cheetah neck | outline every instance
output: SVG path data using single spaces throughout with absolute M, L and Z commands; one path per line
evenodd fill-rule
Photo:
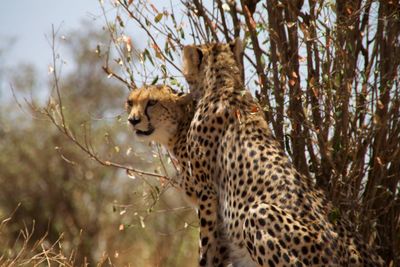
M 204 90 L 205 94 L 210 93 L 216 93 L 215 90 L 218 89 L 222 89 L 230 91 L 239 91 L 243 90 L 243 84 L 241 78 L 240 70 L 238 65 L 234 59 L 228 55 L 223 53 L 213 57 L 211 55 L 207 69 L 205 73 L 205 78 L 203 81 L 204 86 L 205 86 Z
M 186 137 L 190 127 L 190 123 L 192 118 L 194 114 L 190 113 L 185 120 L 180 121 L 176 133 L 168 142 L 166 146 L 169 152 L 179 161 L 183 159 L 184 159 L 186 151 Z

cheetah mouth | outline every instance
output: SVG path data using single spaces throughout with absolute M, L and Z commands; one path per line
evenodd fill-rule
M 141 130 L 136 130 L 136 134 L 139 136 L 147 136 L 151 135 L 154 131 L 155 130 L 154 127 L 150 127 L 149 129 L 145 131 Z

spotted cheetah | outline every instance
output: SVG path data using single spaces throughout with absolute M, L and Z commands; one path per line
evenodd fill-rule
M 186 147 L 186 136 L 188 132 L 190 124 L 194 114 L 194 101 L 191 94 L 178 94 L 168 86 L 164 85 L 151 85 L 140 88 L 131 92 L 126 102 L 126 107 L 128 114 L 128 121 L 138 139 L 144 142 L 153 141 L 165 146 L 176 160 L 180 169 L 179 181 L 175 181 L 175 185 L 183 191 L 191 203 L 199 210 L 204 210 L 204 207 L 211 207 L 210 202 L 215 194 L 205 180 L 193 180 L 192 177 L 188 160 L 189 158 Z M 218 259 L 224 266 L 228 266 L 230 262 L 228 249 L 220 239 L 216 237 L 213 243 L 218 253 Z M 204 246 L 204 237 L 208 235 L 208 228 L 205 232 L 200 229 L 200 234 L 201 238 L 200 247 Z M 205 216 L 209 217 L 210 213 L 204 214 L 199 212 L 199 221 L 203 222 Z
M 126 107 L 128 114 L 128 121 L 139 141 L 146 142 L 153 141 L 165 146 L 176 159 L 179 164 L 179 167 L 186 170 L 188 155 L 186 149 L 186 136 L 192 119 L 194 114 L 193 103 L 190 95 L 186 94 L 178 94 L 171 87 L 164 85 L 150 85 L 131 91 L 126 102 Z M 178 187 L 184 190 L 188 196 L 193 202 L 197 201 L 193 193 L 195 190 L 193 185 L 189 183 L 190 181 L 182 179 L 178 183 Z
M 200 207 L 202 233 L 200 266 L 224 266 L 215 243 L 216 237 L 224 238 L 229 247 L 231 261 L 236 266 L 383 266 L 383 262 L 375 252 L 350 230 L 344 220 L 328 220 L 334 208 L 321 191 L 317 190 L 311 180 L 299 173 L 294 167 L 274 137 L 265 119 L 261 108 L 246 90 L 241 79 L 239 62 L 243 51 L 240 40 L 229 44 L 214 43 L 197 46 L 192 45 L 184 47 L 183 53 L 184 75 L 192 90 L 199 98 L 194 116 L 187 134 L 187 150 L 191 168 L 192 182 L 206 184 L 212 193 L 205 195 L 210 204 Z M 222 229 L 223 234 L 217 234 Z

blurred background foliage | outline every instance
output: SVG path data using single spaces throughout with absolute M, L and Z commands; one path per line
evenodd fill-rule
M 0 211 L 0 266 L 33 266 L 41 262 L 45 267 L 49 259 L 55 265 L 82 266 L 86 264 L 104 266 L 184 266 L 197 258 L 196 242 L 192 242 L 196 235 L 195 215 L 174 190 L 154 179 L 128 178 L 124 171 L 114 168 L 101 166 L 84 153 L 50 123 L 49 119 L 39 111 L 38 105 L 43 105 L 52 87 L 52 82 L 42 85 L 36 79 L 35 67 L 28 65 L 21 65 L 14 69 L 3 69 L 3 75 L 10 76 L 16 99 L 2 100 L 0 108 Z M 73 38 L 61 41 L 73 58 L 68 64 L 73 64 L 74 70 L 62 76 L 61 87 L 66 118 L 71 129 L 80 139 L 87 133 L 96 152 L 107 158 L 145 170 L 162 173 L 159 157 L 147 144 L 139 144 L 134 141 L 121 115 L 128 91 L 105 76 L 101 67 L 104 60 L 95 53 L 96 43 L 106 41 L 106 34 L 89 29 L 69 33 Z
M 11 70 L 0 66 L 0 78 L 9 77 L 18 101 L 0 98 L 0 217 L 5 220 L 0 226 L 0 263 L 6 265 L 24 262 L 28 264 L 49 260 L 60 261 L 67 266 L 81 266 L 88 263 L 92 266 L 196 266 L 197 254 L 197 222 L 194 212 L 168 184 L 162 177 L 173 177 L 175 171 L 165 151 L 158 146 L 135 143 L 126 125 L 123 104 L 129 91 L 146 83 L 166 83 L 177 89 L 188 90 L 180 70 L 181 48 L 186 44 L 220 41 L 225 42 L 241 37 L 246 45 L 243 75 L 247 86 L 262 105 L 271 128 L 298 170 L 313 179 L 337 208 L 336 216 L 348 217 L 367 242 L 374 244 L 389 266 L 400 266 L 400 56 L 400 2 L 377 0 L 338 1 L 295 0 L 186 1 L 155 3 L 147 0 L 100 0 L 104 21 L 104 29 L 91 30 L 86 25 L 64 37 L 58 34 L 55 42 L 67 47 L 72 60 L 68 62 L 73 71 L 60 75 L 58 88 L 63 96 L 58 99 L 54 76 L 47 84 L 36 80 L 36 69 L 26 64 Z M 61 57 L 55 52 L 56 71 L 51 67 L 48 72 L 58 74 L 64 64 Z M 126 166 L 155 174 L 149 176 L 131 172 L 129 179 L 125 172 Z M 65 115 L 69 137 L 65 137 L 61 112 Z M 116 169 L 117 163 L 125 167 Z

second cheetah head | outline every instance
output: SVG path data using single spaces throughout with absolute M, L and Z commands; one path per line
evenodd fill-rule
M 214 68 L 218 68 L 221 66 L 233 66 L 232 70 L 232 74 L 236 75 L 238 79 L 243 79 L 243 54 L 244 48 L 240 39 L 236 39 L 229 43 L 208 43 L 200 45 L 188 45 L 183 48 L 183 54 L 182 58 L 183 62 L 183 73 L 186 80 L 191 87 L 191 94 L 193 90 L 196 96 L 201 95 L 202 92 L 195 92 L 203 89 L 199 88 L 207 82 L 207 72 Z

